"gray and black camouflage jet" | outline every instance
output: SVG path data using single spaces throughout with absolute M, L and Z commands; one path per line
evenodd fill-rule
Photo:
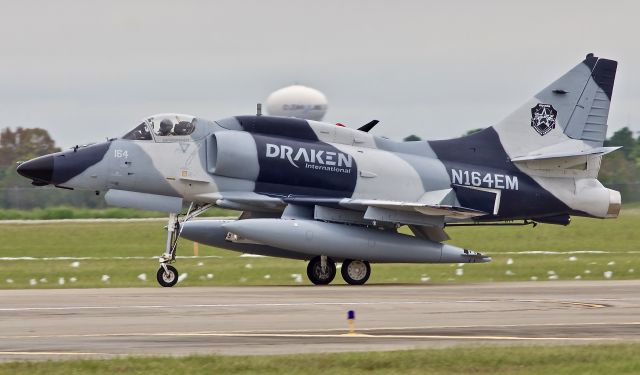
M 490 261 L 489 256 L 443 243 L 447 238 L 446 225 L 510 222 L 568 224 L 571 216 L 617 218 L 621 203 L 619 192 L 605 188 L 597 179 L 602 156 L 617 148 L 603 146 L 617 62 L 588 55 L 583 61 L 497 124 L 472 135 L 450 140 L 397 142 L 369 134 L 374 122 L 356 130 L 327 123 L 292 118 L 261 116 L 240 116 L 214 121 L 183 115 L 165 114 L 148 117 L 123 137 L 44 156 L 20 164 L 17 171 L 37 185 L 53 185 L 63 188 L 105 191 L 108 204 L 169 212 L 167 245 L 157 274 L 160 285 L 173 286 L 179 278 L 176 269 L 169 264 L 176 260 L 177 237 L 181 236 L 197 242 L 241 252 L 309 261 L 306 274 L 314 284 L 329 284 L 336 275 L 335 262 L 342 262 L 341 275 L 348 284 L 365 284 L 371 273 L 370 263 L 469 263 Z M 243 211 L 238 220 L 190 220 L 213 206 Z M 414 236 L 399 233 L 397 229 L 406 224 Z M 179 215 L 184 203 L 191 203 L 186 215 Z

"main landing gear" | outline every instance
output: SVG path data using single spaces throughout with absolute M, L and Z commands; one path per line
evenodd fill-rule
M 313 284 L 318 285 L 326 285 L 330 283 L 335 278 L 336 272 L 336 267 L 335 262 L 331 258 L 324 256 L 317 256 L 310 261 L 307 267 L 307 275 L 309 279 Z
M 195 206 L 192 202 L 187 213 L 182 220 L 179 219 L 179 215 L 175 213 L 170 213 L 167 228 L 168 234 L 165 252 L 159 257 L 160 267 L 157 273 L 157 280 L 160 285 L 164 287 L 172 287 L 178 282 L 179 276 L 177 269 L 169 264 L 174 263 L 176 259 L 177 245 L 181 230 L 181 224 L 196 217 L 214 205 L 210 204 L 206 204 L 201 206 Z
M 336 275 L 336 266 L 334 261 L 330 258 L 326 256 L 318 256 L 310 260 L 307 269 L 307 275 L 310 281 L 316 285 L 326 285 L 332 282 Z M 347 259 L 342 263 L 341 272 L 343 278 L 349 285 L 362 285 L 367 282 L 371 274 L 371 268 L 369 262 L 361 260 L 353 260 Z
M 361 285 L 365 284 L 368 280 L 371 274 L 371 268 L 369 262 L 365 261 L 357 260 L 345 260 L 342 264 L 341 271 L 342 277 L 348 284 L 353 285 Z

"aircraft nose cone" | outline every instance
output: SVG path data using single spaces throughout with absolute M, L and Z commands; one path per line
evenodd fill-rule
M 54 162 L 53 156 L 48 155 L 36 158 L 23 163 L 18 166 L 17 171 L 20 175 L 33 180 L 34 183 L 47 184 L 51 182 L 53 173 Z

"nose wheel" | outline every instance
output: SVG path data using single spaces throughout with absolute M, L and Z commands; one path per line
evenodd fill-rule
M 336 273 L 336 267 L 335 263 L 331 258 L 324 256 L 318 256 L 310 260 L 307 269 L 307 275 L 309 279 L 313 284 L 318 285 L 326 285 L 332 282 L 335 277 Z
M 178 279 L 178 272 L 176 268 L 170 265 L 164 265 L 159 268 L 157 275 L 157 280 L 160 285 L 164 287 L 172 287 L 177 283 Z

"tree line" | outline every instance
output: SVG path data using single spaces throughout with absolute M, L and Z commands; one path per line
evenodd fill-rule
M 47 154 L 60 151 L 46 129 L 37 128 L 26 128 L 18 127 L 17 129 L 5 128 L 0 133 L 0 209 L 29 209 L 62 206 L 69 206 L 89 208 L 101 208 L 105 207 L 104 199 L 88 191 L 74 192 L 49 186 L 45 187 L 36 187 L 31 185 L 31 181 L 17 174 L 16 167 L 19 162 Z

